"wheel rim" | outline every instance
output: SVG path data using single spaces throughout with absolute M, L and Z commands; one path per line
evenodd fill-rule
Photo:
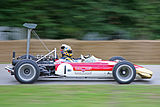
M 133 76 L 133 69 L 128 65 L 122 65 L 118 67 L 116 73 L 118 79 L 125 82 L 130 80 Z
M 23 66 L 22 64 L 18 70 L 18 74 L 20 78 L 24 81 L 30 81 L 34 78 L 36 74 L 36 70 L 34 66 L 30 64 L 23 64 Z

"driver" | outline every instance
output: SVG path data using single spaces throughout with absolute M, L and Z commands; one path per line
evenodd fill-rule
M 66 47 L 62 50 L 61 48 L 61 53 L 62 55 L 61 60 L 64 60 L 66 62 L 73 62 L 73 59 L 71 58 L 73 54 L 72 53 L 72 49 L 68 47 Z
M 64 49 L 67 48 L 71 49 L 72 48 L 68 45 L 64 44 L 62 44 L 61 49 L 62 58 L 64 55 Z
M 62 57 L 59 59 L 65 62 L 85 62 L 85 59 L 89 57 L 90 56 L 86 57 L 85 55 L 83 58 L 81 54 L 81 58 L 75 58 L 77 59 L 71 58 L 73 54 L 72 51 L 71 47 L 69 45 L 63 44 L 61 46 L 61 51 Z

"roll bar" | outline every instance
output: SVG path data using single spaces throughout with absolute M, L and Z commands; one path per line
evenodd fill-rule
M 50 52 L 42 57 L 35 62 L 39 62 L 41 60 L 54 52 L 54 56 L 56 60 L 57 55 L 56 57 L 56 48 Z

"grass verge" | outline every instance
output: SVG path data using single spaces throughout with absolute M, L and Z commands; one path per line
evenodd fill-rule
M 0 62 L 0 64 L 12 64 L 9 62 Z
M 159 107 L 160 103 L 160 86 L 156 86 L 136 85 L 14 85 L 12 86 L 0 86 L 0 107 L 128 107 L 126 106 L 133 107 Z

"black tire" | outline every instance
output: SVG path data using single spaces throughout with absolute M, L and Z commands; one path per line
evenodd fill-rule
M 32 60 L 28 60 L 24 59 L 24 60 L 19 61 L 16 65 L 14 69 L 14 73 L 16 80 L 20 82 L 21 83 L 25 84 L 29 84 L 33 83 L 39 78 L 40 72 L 39 68 L 36 62 Z
M 18 60 L 12 60 L 12 65 L 14 66 L 21 60 L 26 59 L 26 56 L 28 55 L 22 55 L 24 56 L 20 56 L 16 59 Z M 36 61 L 37 59 L 35 56 L 29 55 L 29 59 L 32 60 Z
M 29 59 L 34 60 L 36 61 L 37 59 L 35 56 L 31 55 L 29 55 Z M 22 59 L 20 60 L 25 59 L 27 58 L 27 55 L 22 55 L 24 56 L 20 56 L 19 59 Z
M 122 61 L 126 60 L 126 59 L 120 56 L 115 56 L 111 58 L 110 57 L 109 61 L 116 61 L 117 60 Z
M 136 76 L 136 70 L 133 64 L 129 62 L 125 61 L 121 61 L 123 62 L 118 62 L 114 67 L 112 72 L 113 74 L 114 79 L 120 84 L 129 84 L 134 81 L 134 80 Z

